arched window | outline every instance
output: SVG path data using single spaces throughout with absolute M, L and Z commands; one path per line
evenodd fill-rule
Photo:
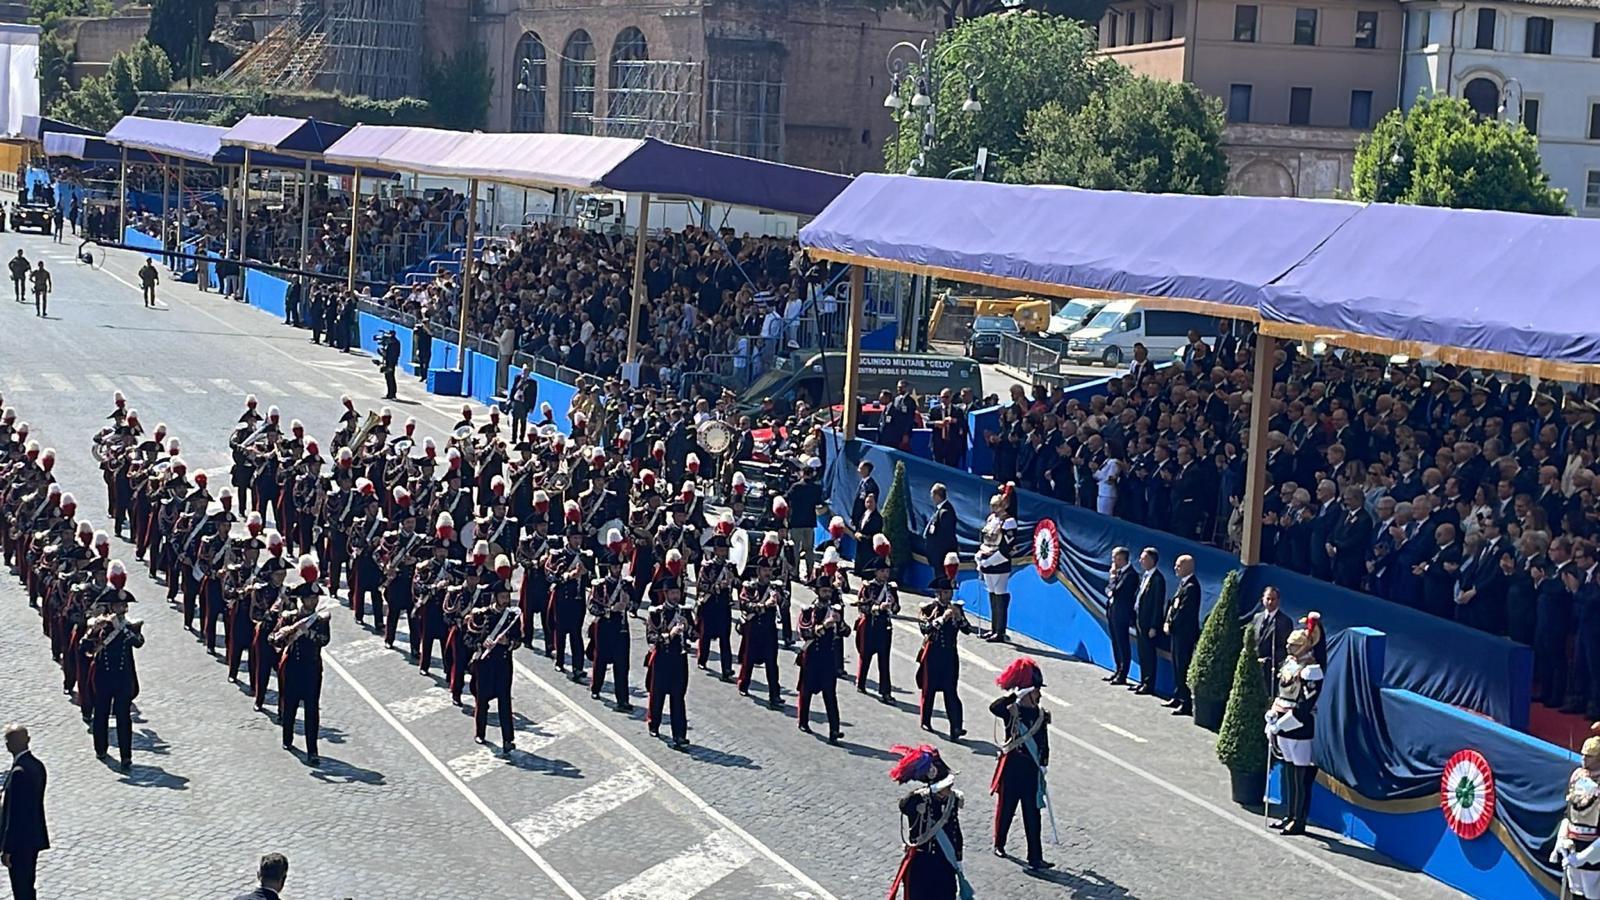
M 610 60 L 610 73 L 607 98 L 607 133 L 615 136 L 644 137 L 649 114 L 646 102 L 649 98 L 648 87 L 648 50 L 645 36 L 638 28 L 628 27 L 619 33 L 613 45 Z
M 592 134 L 595 102 L 595 53 L 592 38 L 581 28 L 570 35 L 563 50 L 561 65 L 562 75 L 560 101 L 560 132 L 574 134 Z
M 540 37 L 535 32 L 526 32 L 519 40 L 513 62 L 518 77 L 514 85 L 512 132 L 545 132 L 546 89 L 547 80 L 545 47 Z
M 1478 115 L 1490 119 L 1498 118 L 1501 92 L 1499 86 L 1489 78 L 1477 77 L 1466 83 L 1462 96 Z

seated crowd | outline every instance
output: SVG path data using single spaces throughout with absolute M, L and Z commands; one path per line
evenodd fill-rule
M 1313 356 L 1285 342 L 1276 353 L 1270 402 L 1262 559 L 1268 562 L 1534 646 L 1541 701 L 1600 715 L 1600 660 L 1568 659 L 1568 638 L 1600 629 L 1600 616 L 1585 612 L 1600 602 L 1600 508 L 1596 488 L 1597 404 L 1582 390 L 1527 378 L 1333 351 Z M 996 429 L 977 437 L 993 450 L 992 477 L 1123 519 L 1233 550 L 1240 542 L 1254 334 L 1234 334 L 1226 323 L 1209 343 L 1193 332 L 1180 364 L 1158 370 L 1139 347 L 1126 375 L 1111 380 L 1106 394 L 1085 402 L 1066 399 L 1062 390 L 1014 388 Z

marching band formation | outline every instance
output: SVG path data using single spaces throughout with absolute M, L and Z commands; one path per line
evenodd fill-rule
M 840 550 L 848 523 L 835 515 L 819 546 L 796 545 L 784 493 L 751 481 L 731 465 L 703 467 L 698 452 L 667 454 L 693 428 L 674 401 L 637 403 L 592 422 L 575 411 L 571 436 L 559 432 L 549 412 L 518 441 L 495 408 L 479 423 L 468 405 L 442 448 L 386 409 L 360 414 L 351 398 L 326 449 L 274 406 L 262 413 L 252 395 L 228 439 L 233 461 L 225 486 L 184 462 L 179 440 L 159 424 L 149 433 L 121 393 L 91 449 L 103 472 L 110 534 L 78 518 L 78 502 L 52 476 L 56 451 L 42 448 L 10 408 L 0 415 L 0 544 L 40 614 L 68 694 L 75 695 L 102 758 L 114 715 L 122 769 L 131 765 L 130 707 L 140 688 L 133 654 L 144 642 L 142 624 L 128 617 L 127 568 L 112 556 L 111 536 L 124 537 L 210 654 L 223 653 L 230 682 L 244 678 L 260 712 L 275 674 L 283 745 L 292 750 L 296 721 L 303 711 L 306 760 L 316 765 L 323 658 L 341 593 L 356 622 L 394 647 L 404 617 L 410 660 L 427 676 L 438 660 L 455 704 L 471 693 L 475 741 L 485 744 L 491 704 L 499 722 L 502 754 L 513 754 L 513 653 L 525 646 L 620 711 L 629 711 L 636 633 L 642 626 L 646 727 L 658 737 L 666 718 L 673 749 L 688 749 L 686 698 L 691 660 L 746 695 L 756 686 L 774 711 L 784 709 L 781 664 L 787 651 L 797 670 L 798 729 L 813 734 L 811 703 L 820 694 L 831 744 L 843 737 L 836 686 L 842 676 L 891 703 L 893 618 L 902 607 L 881 533 L 855 558 L 856 586 Z M 1018 659 L 998 679 L 1005 693 L 989 707 L 1006 735 L 991 789 L 998 797 L 993 852 L 1003 857 L 1012 816 L 1022 811 L 1029 867 L 1043 869 L 1039 813 L 1047 810 L 1048 714 L 1039 703 L 1042 674 L 1032 660 Z M 895 881 L 912 898 L 954 897 L 962 883 L 959 798 L 935 749 L 907 747 L 893 777 L 928 782 L 904 800 L 907 856 Z M 958 638 L 975 632 L 953 592 L 960 557 L 950 552 L 919 616 L 923 642 L 917 653 L 921 727 L 931 732 L 934 703 L 942 698 L 953 741 L 965 734 L 959 691 Z M 819 462 L 795 455 L 802 481 L 816 478 Z M 794 608 L 792 589 L 808 587 L 815 600 Z M 853 636 L 857 668 L 846 673 L 846 639 Z M 982 552 L 1004 554 L 998 526 Z M 1008 494 L 994 504 L 1003 521 Z

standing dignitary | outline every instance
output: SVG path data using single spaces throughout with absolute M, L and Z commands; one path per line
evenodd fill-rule
M 1279 591 L 1275 586 L 1270 585 L 1263 589 L 1260 610 L 1254 615 L 1252 623 L 1256 637 L 1255 653 L 1269 696 L 1275 692 L 1274 685 L 1279 668 L 1287 657 L 1287 641 L 1294 628 L 1293 618 L 1281 610 Z
M 1146 547 L 1140 554 L 1139 561 L 1142 572 L 1137 592 L 1135 613 L 1137 633 L 1136 643 L 1140 668 L 1139 681 L 1135 694 L 1150 694 L 1154 693 L 1157 664 L 1157 644 L 1165 613 L 1165 576 L 1158 570 L 1159 552 L 1153 547 Z
M 288 867 L 287 857 L 277 853 L 268 853 L 263 856 L 258 867 L 258 886 L 255 890 L 237 896 L 234 900 L 278 900 L 286 882 Z
M 1181 555 L 1175 562 L 1175 573 L 1180 581 L 1166 612 L 1165 631 L 1170 641 L 1174 671 L 1174 697 L 1166 704 L 1174 709 L 1173 715 L 1192 715 L 1192 699 L 1187 680 L 1188 670 L 1199 634 L 1200 620 L 1201 588 L 1194 572 L 1194 559 L 1188 555 Z
M 1130 670 L 1132 650 L 1130 635 L 1134 622 L 1137 598 L 1142 582 L 1131 566 L 1130 551 L 1125 547 L 1116 547 L 1112 554 L 1112 562 L 1107 584 L 1107 613 L 1114 660 L 1114 670 L 1105 680 L 1112 684 L 1125 685 Z
M 923 533 L 926 557 L 930 564 L 945 560 L 947 555 L 957 550 L 957 516 L 952 503 L 948 500 L 946 485 L 937 482 L 930 490 L 931 499 L 935 507 L 929 518 Z
M 1020 805 L 1027 844 L 1027 867 L 1036 870 L 1054 868 L 1042 855 L 1040 811 L 1047 807 L 1046 773 L 1050 752 L 1048 736 L 1050 714 L 1041 707 L 1042 671 L 1033 659 L 1021 657 L 1012 662 L 997 679 L 997 684 L 1008 692 L 990 704 L 990 711 L 1004 723 L 1005 736 L 990 791 L 997 795 L 993 852 L 997 857 L 1006 858 L 1006 841 L 1013 818 Z
M 320 720 L 320 699 L 322 676 L 321 648 L 327 645 L 331 637 L 328 613 L 317 610 L 322 594 L 317 582 L 319 571 L 314 558 L 308 554 L 300 557 L 298 570 L 303 582 L 285 591 L 288 601 L 280 614 L 271 642 L 280 652 L 280 717 L 283 745 L 286 750 L 293 749 L 295 721 L 302 703 L 305 711 L 306 760 L 312 765 L 318 765 L 317 742 Z
M 17 900 L 36 900 L 35 880 L 39 853 L 50 847 L 45 816 L 44 801 L 47 779 L 46 768 L 31 754 L 29 731 L 21 724 L 10 724 L 4 729 L 4 744 L 14 759 L 4 782 L 3 801 L 0 805 L 0 863 L 7 869 L 13 897 Z

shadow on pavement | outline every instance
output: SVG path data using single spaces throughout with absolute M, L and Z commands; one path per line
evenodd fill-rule
M 686 751 L 689 756 L 696 761 L 724 767 L 758 770 L 762 768 L 758 763 L 746 756 L 708 748 L 697 745 L 691 745 Z
M 357 783 L 377 786 L 386 784 L 385 775 L 374 770 L 362 768 L 332 757 L 322 756 L 318 767 L 312 769 L 310 774 L 313 779 L 331 784 Z

